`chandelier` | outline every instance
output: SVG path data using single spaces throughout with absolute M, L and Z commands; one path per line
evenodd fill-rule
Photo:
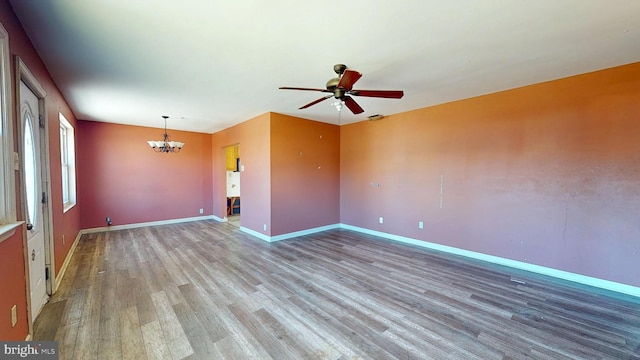
M 154 140 L 146 141 L 149 145 L 155 152 L 168 153 L 173 152 L 171 153 L 176 153 L 180 151 L 185 143 L 177 141 L 170 141 L 167 132 L 167 122 L 168 116 L 162 116 L 164 119 L 165 126 L 164 130 L 163 139 L 155 141 Z

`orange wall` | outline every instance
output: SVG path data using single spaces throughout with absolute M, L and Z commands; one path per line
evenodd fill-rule
M 637 265 L 637 257 L 640 252 L 640 166 L 640 63 L 394 115 L 376 122 L 363 122 L 341 127 L 341 219 L 343 223 L 590 276 L 640 287 L 640 269 Z M 424 229 L 418 229 L 418 221 L 424 221 Z M 380 216 L 384 217 L 384 224 L 377 223 Z M 442 178 L 442 209 L 440 206 Z
M 184 148 L 178 153 L 155 153 L 145 141 L 159 139 L 163 132 L 162 129 L 86 121 L 78 121 L 78 155 L 79 203 L 83 206 L 82 219 L 82 228 L 91 228 L 107 226 L 105 219 L 108 215 L 112 220 L 112 225 L 117 225 L 212 215 L 211 144 L 210 136 L 206 134 L 181 131 L 167 130 L 172 139 L 185 142 Z M 198 212 L 201 208 L 205 211 L 202 215 Z
M 214 181 L 214 215 L 224 219 L 226 215 L 226 166 L 225 147 L 239 143 L 240 160 L 244 170 L 240 172 L 241 204 L 241 226 L 268 236 L 275 236 L 297 231 L 339 223 L 339 130 L 337 126 L 274 113 L 266 113 L 220 132 L 213 134 Z
M 25 278 L 25 269 L 22 234 L 23 228 L 22 226 L 16 229 L 16 234 L 0 243 L 0 310 L 0 340 L 23 341 L 28 333 L 27 318 L 27 312 Z M 11 317 L 10 310 L 13 305 L 17 305 L 18 320 L 15 328 L 11 328 Z
M 284 234 L 339 223 L 339 181 L 340 161 L 339 126 L 279 114 L 271 112 L 271 198 L 272 236 Z
M 240 173 L 241 205 L 241 226 L 269 236 L 271 232 L 271 215 L 269 211 L 271 204 L 270 190 L 271 186 L 270 174 L 271 170 L 270 157 L 270 115 L 267 113 L 251 119 L 212 135 L 213 177 L 214 200 L 213 198 L 214 214 L 220 218 L 226 218 L 226 154 L 225 147 L 239 143 L 239 150 L 241 163 L 245 170 Z M 263 230 L 266 224 L 267 231 Z

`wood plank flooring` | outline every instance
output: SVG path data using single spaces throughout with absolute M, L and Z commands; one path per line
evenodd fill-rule
M 640 359 L 640 300 L 522 272 L 451 256 L 344 230 L 334 230 L 270 244 L 238 231 L 233 225 L 211 221 L 198 222 L 91 234 L 82 237 L 60 288 L 37 319 L 34 340 L 58 340 L 62 359 Z

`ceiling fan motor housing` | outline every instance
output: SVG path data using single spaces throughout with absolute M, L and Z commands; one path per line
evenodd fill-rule
M 326 84 L 326 86 L 327 90 L 332 91 L 337 88 L 338 83 L 339 85 L 340 79 L 341 78 L 331 78 Z

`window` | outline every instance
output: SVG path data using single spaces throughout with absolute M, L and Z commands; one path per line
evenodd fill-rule
M 76 184 L 75 161 L 75 144 L 74 129 L 62 113 L 59 113 L 60 127 L 61 162 L 62 190 L 63 207 L 65 212 L 76 205 Z
M 2 226 L 16 221 L 15 206 L 14 176 L 13 167 L 13 136 L 11 126 L 10 113 L 10 83 L 11 79 L 10 72 L 10 64 L 9 41 L 8 34 L 4 27 L 0 23 L 0 229 L 6 228 Z

